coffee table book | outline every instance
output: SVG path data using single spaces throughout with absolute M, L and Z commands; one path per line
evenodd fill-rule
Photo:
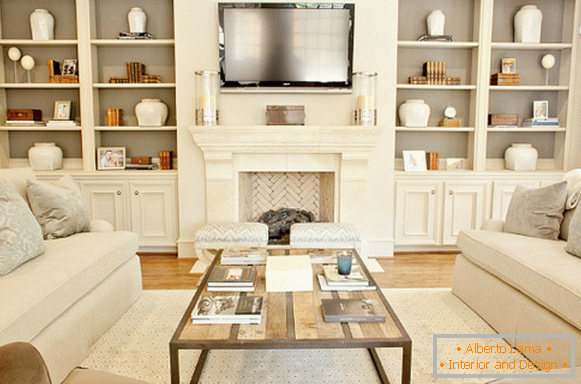
M 253 287 L 257 274 L 256 268 L 252 267 L 238 266 L 216 266 L 211 273 L 208 280 L 208 287 L 245 286 Z
M 266 281 L 266 292 L 286 292 L 313 291 L 313 273 L 310 256 L 306 255 L 296 255 L 291 256 L 269 256 L 267 259 L 265 275 Z
M 260 324 L 263 300 L 262 296 L 223 295 L 225 296 L 202 296 L 192 312 L 192 323 L 219 323 L 242 324 Z
M 249 247 L 251 248 L 232 248 L 224 249 L 221 256 L 221 264 L 234 265 L 258 265 L 266 263 L 266 248 Z
M 377 287 L 374 285 L 356 285 L 348 284 L 332 286 L 328 285 L 326 278 L 322 274 L 318 274 L 317 277 L 321 291 L 369 291 L 376 290 Z
M 322 310 L 325 323 L 326 322 L 385 322 L 386 318 L 385 314 L 381 309 L 381 307 L 377 301 L 369 299 L 322 299 Z
M 369 285 L 369 280 L 365 274 L 362 270 L 359 265 L 353 265 L 351 271 L 350 275 L 339 275 L 336 265 L 324 265 L 323 268 L 324 273 L 328 286 L 334 286 L 355 285 L 364 286 Z

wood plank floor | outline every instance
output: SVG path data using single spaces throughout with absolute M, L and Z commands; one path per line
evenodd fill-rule
M 401 253 L 392 258 L 383 258 L 377 259 L 385 272 L 372 274 L 381 288 L 422 288 L 451 287 L 454 262 L 457 253 Z M 190 270 L 197 259 L 193 258 L 178 258 L 174 255 L 156 255 L 144 254 L 140 256 L 142 269 L 143 289 L 195 289 L 201 274 L 189 274 Z

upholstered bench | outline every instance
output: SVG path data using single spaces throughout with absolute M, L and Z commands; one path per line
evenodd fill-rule
M 196 266 L 198 270 L 204 265 L 207 267 L 212 261 L 216 254 L 213 250 L 231 247 L 244 247 L 257 246 L 266 247 L 268 240 L 268 226 L 262 223 L 248 222 L 229 222 L 225 223 L 215 223 L 205 225 L 196 232 L 194 237 L 196 253 L 202 266 Z
M 355 248 L 360 253 L 361 240 L 358 232 L 354 225 L 341 223 L 298 223 L 292 225 L 290 231 L 290 246 L 294 248 Z

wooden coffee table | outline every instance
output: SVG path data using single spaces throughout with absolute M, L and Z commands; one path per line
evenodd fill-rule
M 209 351 L 213 349 L 255 349 L 364 348 L 368 350 L 382 383 L 390 383 L 375 348 L 402 348 L 402 383 L 410 383 L 412 342 L 396 315 L 380 290 L 355 292 L 320 292 L 316 274 L 322 272 L 322 264 L 313 264 L 314 291 L 310 292 L 287 292 L 277 293 L 265 292 L 265 266 L 258 266 L 259 279 L 256 291 L 248 294 L 264 296 L 262 321 L 259 325 L 241 324 L 191 324 L 191 313 L 200 296 L 210 294 L 219 295 L 225 292 L 206 292 L 206 285 L 209 273 L 219 262 L 221 252 L 219 252 L 204 277 L 175 332 L 170 342 L 171 384 L 179 384 L 179 350 L 201 349 L 201 353 L 191 380 L 192 384 L 199 381 Z M 323 320 L 321 308 L 321 298 L 364 298 L 375 299 L 383 305 L 386 316 L 385 323 L 328 323 Z M 269 257 L 287 254 L 309 254 L 309 250 L 269 250 Z M 371 275 L 354 250 L 355 257 L 369 277 L 371 283 L 376 285 Z

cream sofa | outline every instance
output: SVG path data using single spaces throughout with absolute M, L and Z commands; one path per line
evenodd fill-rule
M 92 222 L 92 231 L 54 240 L 45 240 L 46 253 L 23 264 L 0 279 L 0 346 L 15 341 L 26 341 L 31 343 L 42 353 L 55 383 L 61 382 L 70 371 L 86 357 L 90 346 L 120 318 L 142 293 L 140 264 L 137 254 L 137 235 L 130 232 L 93 231 L 97 223 Z M 25 196 L 26 180 L 34 175 L 30 169 L 0 169 L 0 178 L 9 179 L 21 195 Z M 102 222 L 99 227 L 105 227 Z
M 476 312 L 500 334 L 575 334 L 575 365 L 581 365 L 581 258 L 571 255 L 565 251 L 566 240 L 547 240 L 502 232 L 503 221 L 491 221 L 485 223 L 482 230 L 473 230 L 461 232 L 456 242 L 462 253 L 457 256 L 455 265 L 452 292 Z M 526 354 L 533 361 L 553 361 L 556 352 L 559 359 L 566 361 L 570 358 L 566 345 L 558 344 L 553 340 L 537 339 L 535 345 L 543 346 L 542 353 Z M 522 340 L 508 339 L 514 345 L 520 345 Z M 552 353 L 547 352 L 547 346 L 552 346 Z M 562 227 L 560 231 L 568 230 Z

